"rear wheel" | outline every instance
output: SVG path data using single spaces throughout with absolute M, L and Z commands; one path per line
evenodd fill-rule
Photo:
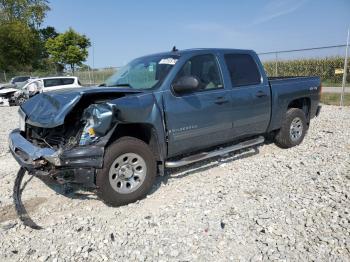
M 125 137 L 118 140 L 107 148 L 104 159 L 104 164 L 103 168 L 97 172 L 96 182 L 98 189 L 98 195 L 108 204 L 114 206 L 124 205 L 142 199 L 150 190 L 156 178 L 156 162 L 153 153 L 147 144 L 140 140 L 132 137 Z
M 290 108 L 287 112 L 282 124 L 281 128 L 276 135 L 275 139 L 275 143 L 282 148 L 289 148 L 300 144 L 303 140 L 306 133 L 308 127 L 306 117 L 304 113 L 301 109 L 295 108 Z

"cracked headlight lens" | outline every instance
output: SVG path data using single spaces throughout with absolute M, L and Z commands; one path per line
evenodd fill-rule
M 104 136 L 108 132 L 111 127 L 113 118 L 113 114 L 112 110 L 109 105 L 105 104 L 92 104 L 84 111 L 82 119 L 85 123 L 79 144 L 84 145 L 90 144 L 96 141 L 100 137 Z

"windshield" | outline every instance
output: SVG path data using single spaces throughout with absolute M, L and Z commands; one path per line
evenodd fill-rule
M 154 56 L 149 56 L 136 59 L 132 61 L 128 64 L 121 68 L 104 83 L 105 86 L 114 86 L 129 87 L 135 89 L 149 89 L 158 87 L 178 60 L 178 56 L 170 55 L 158 55 Z

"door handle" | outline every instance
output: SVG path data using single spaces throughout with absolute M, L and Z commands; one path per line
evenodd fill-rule
M 229 102 L 229 100 L 224 97 L 217 97 L 215 103 L 219 105 L 224 104 Z
M 258 98 L 262 97 L 266 97 L 268 95 L 266 93 L 262 91 L 258 91 L 256 94 L 256 97 L 260 97 Z

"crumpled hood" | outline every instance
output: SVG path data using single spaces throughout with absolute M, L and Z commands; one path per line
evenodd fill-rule
M 0 90 L 10 88 L 16 88 L 16 85 L 14 84 L 7 83 L 5 84 L 0 84 Z
M 3 95 L 9 94 L 10 93 L 14 93 L 18 91 L 18 89 L 14 88 L 3 88 L 5 89 L 0 89 L 0 96 Z
M 96 87 L 92 88 L 76 88 L 68 90 L 62 90 L 51 92 L 43 93 L 36 95 L 30 99 L 21 107 L 26 115 L 26 122 L 35 126 L 47 128 L 52 128 L 63 124 L 66 117 L 77 104 L 83 96 L 91 95 L 94 97 L 100 94 L 111 95 L 111 100 L 117 94 L 123 95 L 128 94 L 139 93 L 140 91 L 127 88 Z

